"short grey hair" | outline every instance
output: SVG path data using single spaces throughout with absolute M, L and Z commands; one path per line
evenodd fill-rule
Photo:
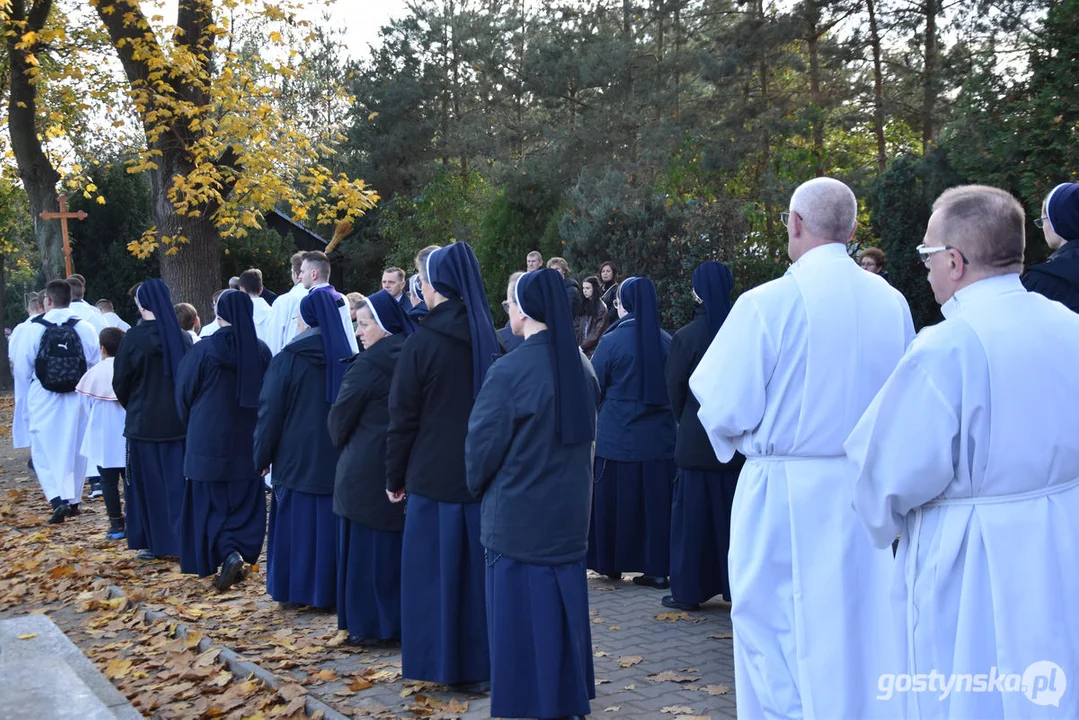
M 852 190 L 844 183 L 833 178 L 819 177 L 806 182 L 797 188 L 791 198 L 790 211 L 798 214 L 809 233 L 823 239 L 836 242 L 847 242 L 856 225 L 858 208 L 857 200 Z
M 961 251 L 974 267 L 999 270 L 1002 274 L 1021 270 L 1024 261 L 1025 241 L 1025 213 L 1018 200 L 1006 191 L 983 185 L 964 185 L 945 190 L 933 204 L 933 213 L 938 216 L 939 227 L 949 243 Z

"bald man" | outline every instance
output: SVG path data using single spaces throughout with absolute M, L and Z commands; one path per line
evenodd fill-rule
M 837 180 L 819 177 L 798 187 L 781 218 L 788 230 L 788 252 L 793 264 L 785 276 L 742 294 L 690 379 L 690 388 L 700 403 L 699 417 L 720 462 L 729 462 L 738 450 L 748 459 L 739 477 L 732 512 L 729 557 L 738 717 L 752 718 L 875 718 L 887 709 L 876 700 L 882 655 L 873 653 L 888 631 L 887 591 L 893 560 L 890 550 L 877 550 L 867 541 L 851 504 L 854 473 L 844 455 L 843 442 L 899 361 L 914 332 L 910 312 L 902 295 L 876 274 L 864 272 L 845 250 L 856 229 L 857 202 L 851 189 Z

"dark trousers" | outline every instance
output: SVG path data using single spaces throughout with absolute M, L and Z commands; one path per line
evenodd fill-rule
M 98 467 L 102 488 L 102 493 L 110 523 L 122 526 L 124 519 L 119 488 L 124 476 L 125 469 L 121 467 L 115 468 L 106 468 Z

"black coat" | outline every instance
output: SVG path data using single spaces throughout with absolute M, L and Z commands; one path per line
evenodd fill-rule
M 176 384 L 176 404 L 180 419 L 187 428 L 184 468 L 185 477 L 196 481 L 225 482 L 236 480 L 249 481 L 259 475 L 253 457 L 253 441 L 258 412 L 257 408 L 240 408 L 237 399 L 237 372 L 233 348 L 236 338 L 234 327 L 226 326 L 197 343 L 181 362 Z M 260 358 L 264 371 L 270 363 L 271 353 L 268 347 L 259 341 Z
M 405 335 L 391 335 L 374 344 L 370 349 L 356 357 L 344 376 L 337 400 L 329 411 L 328 428 L 331 441 L 342 452 L 337 464 L 334 488 L 334 513 L 378 531 L 402 531 L 404 526 L 404 503 L 389 503 L 385 490 L 386 431 L 389 423 L 388 399 L 392 377 L 405 339 Z
M 390 420 L 386 442 L 386 488 L 395 492 L 403 489 L 437 501 L 452 503 L 468 503 L 477 501 L 468 490 L 465 477 L 465 439 L 469 417 L 473 404 L 473 366 L 470 331 L 466 309 L 461 300 L 449 299 L 432 309 L 404 344 L 392 381 L 389 399 Z
M 552 565 L 581 561 L 586 555 L 593 480 L 593 442 L 564 445 L 557 435 L 555 390 L 547 331 L 526 339 L 519 348 L 492 365 L 471 416 L 466 444 L 469 490 L 482 497 L 481 520 L 481 542 L 486 549 L 525 563 Z M 591 428 L 594 439 L 600 387 L 587 357 L 580 356 L 588 387 Z
M 1023 284 L 1028 291 L 1033 291 L 1060 302 L 1074 312 L 1079 312 L 1079 241 L 1068 241 L 1055 251 L 1046 262 L 1029 267 L 1022 277 Z
M 339 452 L 330 441 L 326 426 L 330 405 L 326 398 L 326 362 L 320 328 L 311 328 L 298 336 L 271 359 L 263 382 L 254 439 L 254 457 L 256 468 L 261 470 L 273 465 L 272 483 L 276 486 L 316 495 L 332 495 Z
M 571 317 L 576 317 L 580 314 L 583 301 L 583 295 L 579 283 L 575 280 L 571 278 L 566 278 L 565 283 L 567 297 L 570 303 L 571 313 Z
M 260 297 L 266 301 L 271 306 L 276 299 L 278 294 L 271 291 L 263 287 Z
M 739 469 L 744 462 L 744 457 L 737 453 L 728 464 L 719 462 L 698 416 L 700 404 L 689 388 L 689 379 L 712 342 L 713 337 L 706 313 L 700 307 L 694 320 L 674 335 L 665 367 L 666 384 L 673 411 L 679 420 L 675 450 L 676 464 L 681 468 L 690 470 L 717 471 L 721 469 Z
M 523 341 L 523 337 L 514 334 L 508 320 L 507 324 L 502 328 L 498 330 L 498 337 L 505 352 L 509 352 L 515 349 L 521 345 Z
M 127 439 L 148 442 L 173 442 L 183 440 L 186 435 L 186 429 L 177 412 L 174 379 L 165 375 L 164 357 L 157 322 L 144 320 L 127 331 L 120 344 L 114 363 L 113 388 L 118 400 L 126 412 L 124 435 Z M 188 333 L 182 333 L 185 351 L 191 349 L 192 341 Z

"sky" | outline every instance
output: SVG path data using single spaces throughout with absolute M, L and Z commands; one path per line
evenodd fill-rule
M 406 0 L 338 0 L 330 11 L 335 20 L 339 20 L 346 30 L 345 41 L 351 56 L 355 59 L 361 59 L 369 54 L 368 46 L 377 43 L 379 28 L 388 23 L 391 19 L 404 16 L 407 12 Z

